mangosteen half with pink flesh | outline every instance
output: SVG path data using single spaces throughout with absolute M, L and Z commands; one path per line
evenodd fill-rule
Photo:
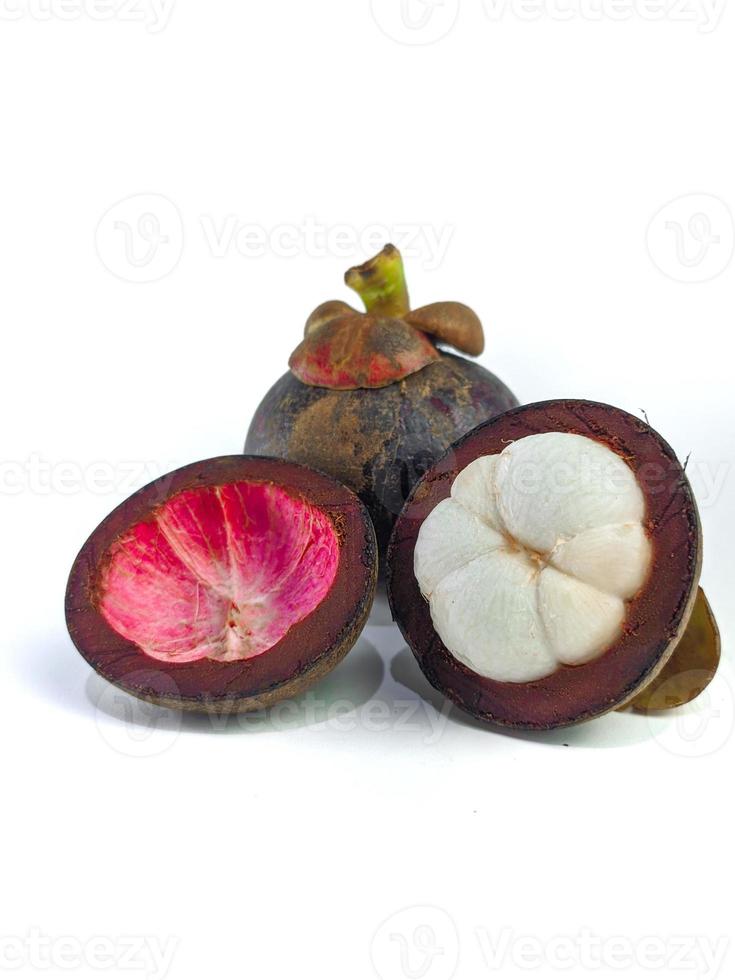
M 645 711 L 677 706 L 695 698 L 712 679 L 720 658 L 719 633 L 699 583 L 703 543 L 697 507 L 684 470 L 670 446 L 646 422 L 612 406 L 582 400 L 558 400 L 517 407 L 468 433 L 418 481 L 395 526 L 388 553 L 388 592 L 393 614 L 428 681 L 456 704 L 480 719 L 515 728 L 550 729 L 573 724 L 626 706 Z
M 453 441 L 482 422 L 518 404 L 516 397 L 498 378 L 478 364 L 442 349 L 441 344 L 476 357 L 484 348 L 483 328 L 476 314 L 461 302 L 439 302 L 411 311 L 400 253 L 390 244 L 372 260 L 347 272 L 344 281 L 364 299 L 365 314 L 336 299 L 320 305 L 307 320 L 303 340 L 290 357 L 290 369 L 268 392 L 255 413 L 245 443 L 245 452 L 266 454 L 304 463 L 331 475 L 356 491 L 368 508 L 376 530 L 382 562 L 393 523 L 414 483 Z
M 82 655 L 99 674 L 122 689 L 145 700 L 174 708 L 222 713 L 260 709 L 301 692 L 333 668 L 353 646 L 368 615 L 374 595 L 377 572 L 376 541 L 368 513 L 355 494 L 330 477 L 294 463 L 262 457 L 228 456 L 195 463 L 164 476 L 132 495 L 102 522 L 83 546 L 72 568 L 66 592 L 66 617 L 71 638 Z

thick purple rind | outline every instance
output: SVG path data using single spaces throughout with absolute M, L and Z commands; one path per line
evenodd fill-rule
M 142 488 L 120 505 L 95 530 L 77 555 L 68 580 L 65 605 L 67 626 L 74 645 L 95 671 L 112 683 L 143 700 L 179 709 L 222 713 L 258 710 L 304 690 L 334 667 L 353 646 L 370 612 L 377 578 L 377 551 L 374 531 L 367 511 L 356 495 L 330 477 L 304 466 L 272 458 L 235 455 L 196 462 L 166 475 Z M 114 541 L 134 524 L 151 518 L 152 512 L 177 492 L 198 487 L 242 481 L 273 484 L 319 508 L 330 517 L 340 540 L 340 557 L 335 580 L 325 600 L 306 618 L 293 626 L 270 651 L 249 660 L 226 663 L 204 660 L 186 664 L 171 664 L 152 659 L 113 630 L 97 609 L 96 598 L 101 567 Z
M 388 552 L 388 594 L 393 615 L 427 679 L 438 690 L 473 716 L 499 725 L 522 729 L 550 729 L 574 724 L 606 713 L 641 692 L 668 660 L 685 628 L 694 603 L 701 565 L 701 534 L 697 509 L 686 475 L 671 447 L 647 423 L 613 406 L 582 400 L 554 400 L 518 407 L 480 426 L 458 441 L 417 483 L 395 525 Z M 499 682 L 482 677 L 461 664 L 450 654 L 433 628 L 427 600 L 421 595 L 413 569 L 414 546 L 422 522 L 440 501 L 448 497 L 454 476 L 478 456 L 500 453 L 508 443 L 536 433 L 549 431 L 569 432 L 597 439 L 624 458 L 634 471 L 645 495 L 647 510 L 646 527 L 653 545 L 652 567 L 646 584 L 629 604 L 622 636 L 604 655 L 587 664 L 574 667 L 563 666 L 546 678 L 528 683 Z

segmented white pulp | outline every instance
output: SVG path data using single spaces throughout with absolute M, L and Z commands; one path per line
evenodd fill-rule
M 651 562 L 651 546 L 644 527 L 645 499 L 633 471 L 618 454 L 595 440 L 574 434 L 554 432 L 528 436 L 508 445 L 502 453 L 478 458 L 458 474 L 451 488 L 451 496 L 439 503 L 422 524 L 415 547 L 414 569 L 422 594 L 427 598 L 434 627 L 451 655 L 478 674 L 498 681 L 527 682 L 552 674 L 561 664 L 576 665 L 591 661 L 606 651 L 620 634 L 625 619 L 626 603 L 644 584 Z

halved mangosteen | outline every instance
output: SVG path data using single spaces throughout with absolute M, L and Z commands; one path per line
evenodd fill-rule
M 656 687 L 655 681 L 680 644 L 697 601 L 702 555 L 701 533 L 696 505 L 685 472 L 670 446 L 645 422 L 619 409 L 590 401 L 560 400 L 521 406 L 481 425 L 458 442 L 416 484 L 395 526 L 388 555 L 388 589 L 393 615 L 431 685 L 474 716 L 508 727 L 545 730 L 576 723 L 632 703 Z M 712 676 L 720 653 L 715 630 L 700 631 L 698 675 L 706 680 L 689 695 L 677 690 L 677 704 L 691 699 Z
M 100 675 L 133 695 L 168 707 L 221 713 L 262 709 L 286 697 L 293 697 L 331 670 L 353 646 L 369 613 L 378 572 L 375 534 L 366 510 L 356 495 L 332 478 L 301 465 L 275 459 L 237 455 L 201 461 L 170 473 L 135 493 L 108 516 L 85 543 L 72 567 L 66 594 L 66 622 L 76 648 Z

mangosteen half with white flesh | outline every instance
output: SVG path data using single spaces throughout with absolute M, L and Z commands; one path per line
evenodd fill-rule
M 478 427 L 456 443 L 417 483 L 395 525 L 388 556 L 388 589 L 393 615 L 430 683 L 473 716 L 502 725 L 528 729 L 549 729 L 576 723 L 628 705 L 644 710 L 688 702 L 711 680 L 719 659 L 719 639 L 713 616 L 698 585 L 702 560 L 701 528 L 695 501 L 684 470 L 670 446 L 647 423 L 619 409 L 590 401 L 558 400 L 518 407 Z

